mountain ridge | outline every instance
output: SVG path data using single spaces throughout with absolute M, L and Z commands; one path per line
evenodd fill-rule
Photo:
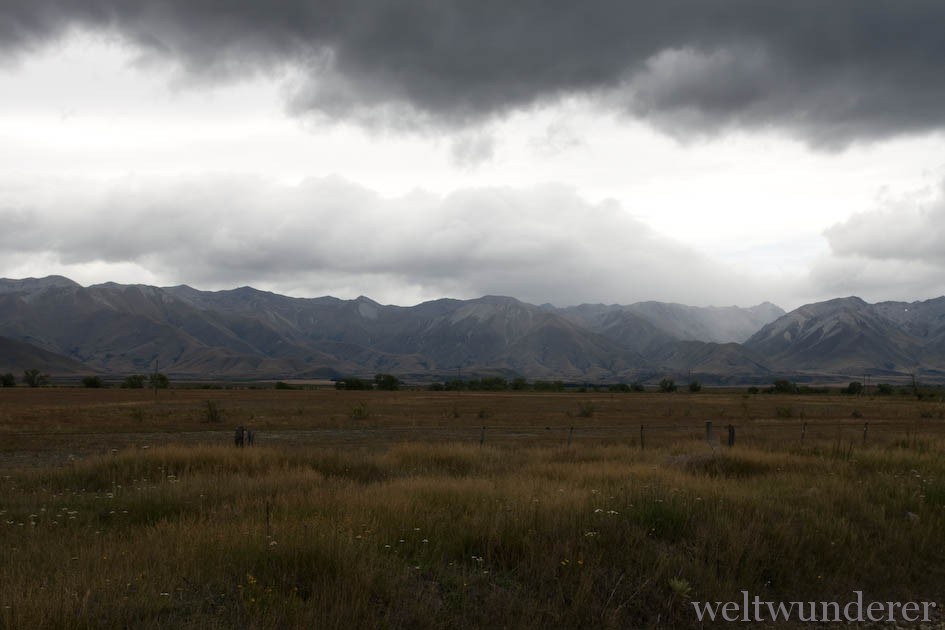
M 51 276 L 46 278 L 0 279 L 0 336 L 85 366 L 90 372 L 115 375 L 152 370 L 155 360 L 167 374 L 184 379 L 339 377 L 389 372 L 417 380 L 448 378 L 455 373 L 509 375 L 591 382 L 646 380 L 666 376 L 697 379 L 707 383 L 755 382 L 785 373 L 809 380 L 870 373 L 888 375 L 945 374 L 945 296 L 919 302 L 868 303 L 854 296 L 804 305 L 788 313 L 767 301 L 751 307 L 701 307 L 650 301 L 625 305 L 585 304 L 559 308 L 549 304 L 533 305 L 509 296 L 486 295 L 468 300 L 441 298 L 411 306 L 383 305 L 366 296 L 348 300 L 329 296 L 297 298 L 245 286 L 221 291 L 204 291 L 185 285 L 162 287 L 139 284 L 102 283 L 84 287 L 65 277 Z

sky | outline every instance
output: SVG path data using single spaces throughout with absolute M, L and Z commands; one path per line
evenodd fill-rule
M 785 308 L 851 294 L 871 301 L 928 299 L 945 294 L 945 42 L 945 5 L 937 0 L 883 1 L 664 0 L 658 3 L 625 1 L 351 0 L 340 1 L 78 0 L 0 0 L 0 278 L 65 275 L 85 285 L 108 281 L 219 290 L 247 285 L 300 297 L 365 295 L 383 303 L 410 305 L 429 299 L 508 295 L 536 304 L 623 303 L 650 300 L 721 306 L 773 302 Z

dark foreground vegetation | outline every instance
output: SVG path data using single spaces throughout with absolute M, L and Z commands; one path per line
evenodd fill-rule
M 894 397 L 804 396 L 770 397 L 712 393 L 618 395 L 329 391 L 161 392 L 159 399 L 139 390 L 5 390 L 0 411 L 0 585 L 0 628 L 476 628 L 487 627 L 699 628 L 690 602 L 738 600 L 743 589 L 771 600 L 848 600 L 855 589 L 875 600 L 937 600 L 945 590 L 945 437 L 941 403 Z M 705 436 L 704 420 L 738 425 L 739 441 L 730 449 Z M 230 424 L 258 427 L 257 447 L 235 448 Z M 640 424 L 648 426 L 647 444 L 640 444 Z

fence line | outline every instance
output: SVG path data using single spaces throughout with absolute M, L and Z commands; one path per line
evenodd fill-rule
M 479 445 L 519 439 L 545 440 L 551 438 L 571 444 L 578 439 L 614 439 L 631 441 L 642 449 L 665 443 L 669 439 L 703 439 L 713 444 L 762 444 L 777 439 L 787 445 L 807 445 L 814 441 L 857 442 L 864 446 L 899 440 L 914 441 L 920 438 L 945 437 L 945 422 L 923 421 L 900 422 L 892 421 L 864 421 L 808 422 L 803 421 L 731 423 L 723 419 L 717 424 L 709 419 L 701 425 L 695 423 L 675 424 L 658 423 L 594 424 L 571 423 L 567 424 L 432 425 L 295 428 L 264 427 L 257 430 L 257 440 L 267 442 L 303 439 L 307 442 L 362 441 L 366 443 L 385 438 L 391 441 L 421 437 L 425 435 L 461 441 L 478 439 Z M 89 439 L 102 438 L 110 442 L 164 441 L 179 435 L 189 441 L 214 442 L 225 436 L 229 442 L 231 429 L 215 429 L 97 432 L 73 431 L 20 431 L 0 432 L 0 439 L 9 446 L 17 440 L 40 437 L 55 441 L 60 441 L 78 437 Z

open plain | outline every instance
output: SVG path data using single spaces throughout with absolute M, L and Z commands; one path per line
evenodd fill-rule
M 945 579 L 945 405 L 940 397 L 753 394 L 732 390 L 694 393 L 337 391 L 333 390 L 203 389 L 136 390 L 60 388 L 0 389 L 0 627 L 73 628 L 304 628 L 653 627 L 699 627 L 691 601 L 735 601 L 743 590 L 773 601 L 849 601 L 856 590 L 876 601 L 937 601 L 941 610 Z M 237 425 L 256 431 L 252 448 L 233 445 Z

